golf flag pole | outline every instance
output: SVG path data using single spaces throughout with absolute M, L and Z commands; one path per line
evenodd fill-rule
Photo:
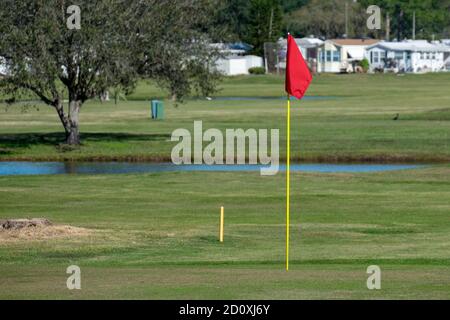
M 312 77 L 308 67 L 294 38 L 288 33 L 287 48 L 286 77 L 285 88 L 288 95 L 287 98 L 287 142 L 286 177 L 286 271 L 289 271 L 290 236 L 290 165 L 290 160 L 291 154 L 290 150 L 291 146 L 291 95 L 301 100 L 306 92 L 312 80 Z
M 222 205 L 220 212 L 220 219 L 219 236 L 219 240 L 222 244 L 224 241 L 224 208 Z
M 291 106 L 290 100 L 290 96 L 288 93 L 287 100 L 287 146 L 286 181 L 286 237 L 286 271 L 289 271 L 289 260 L 290 238 L 290 144 L 291 136 L 290 132 L 291 122 L 291 117 L 290 113 Z

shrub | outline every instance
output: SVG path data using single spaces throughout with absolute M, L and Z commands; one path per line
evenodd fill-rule
M 253 67 L 248 70 L 250 74 L 257 75 L 264 75 L 266 72 L 264 67 Z
M 364 60 L 360 61 L 359 65 L 361 66 L 364 71 L 364 72 L 368 72 L 369 68 L 370 68 L 370 64 L 368 60 L 369 59 L 362 59 Z

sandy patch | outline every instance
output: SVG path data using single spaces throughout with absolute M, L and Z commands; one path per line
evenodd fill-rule
M 90 235 L 94 232 L 88 229 L 69 226 L 63 225 L 52 225 L 50 226 L 42 226 L 30 227 L 19 229 L 4 230 L 0 230 L 0 242 L 8 242 L 31 241 L 37 241 L 57 239 L 85 237 Z

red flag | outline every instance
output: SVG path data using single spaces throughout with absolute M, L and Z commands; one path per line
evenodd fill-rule
M 308 67 L 296 43 L 294 38 L 289 34 L 288 36 L 287 53 L 286 80 L 286 92 L 290 95 L 300 99 L 304 96 L 312 80 L 312 76 L 311 75 Z

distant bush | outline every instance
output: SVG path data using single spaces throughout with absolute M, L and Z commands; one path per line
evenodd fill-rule
M 368 72 L 369 68 L 370 68 L 370 64 L 368 60 L 369 59 L 363 59 L 359 64 L 359 66 L 365 71 L 363 72 Z
M 384 73 L 384 68 L 380 67 L 376 68 L 374 68 L 374 72 L 377 73 Z
M 267 72 L 266 71 L 264 67 L 253 67 L 248 70 L 250 74 L 255 75 L 263 75 Z

